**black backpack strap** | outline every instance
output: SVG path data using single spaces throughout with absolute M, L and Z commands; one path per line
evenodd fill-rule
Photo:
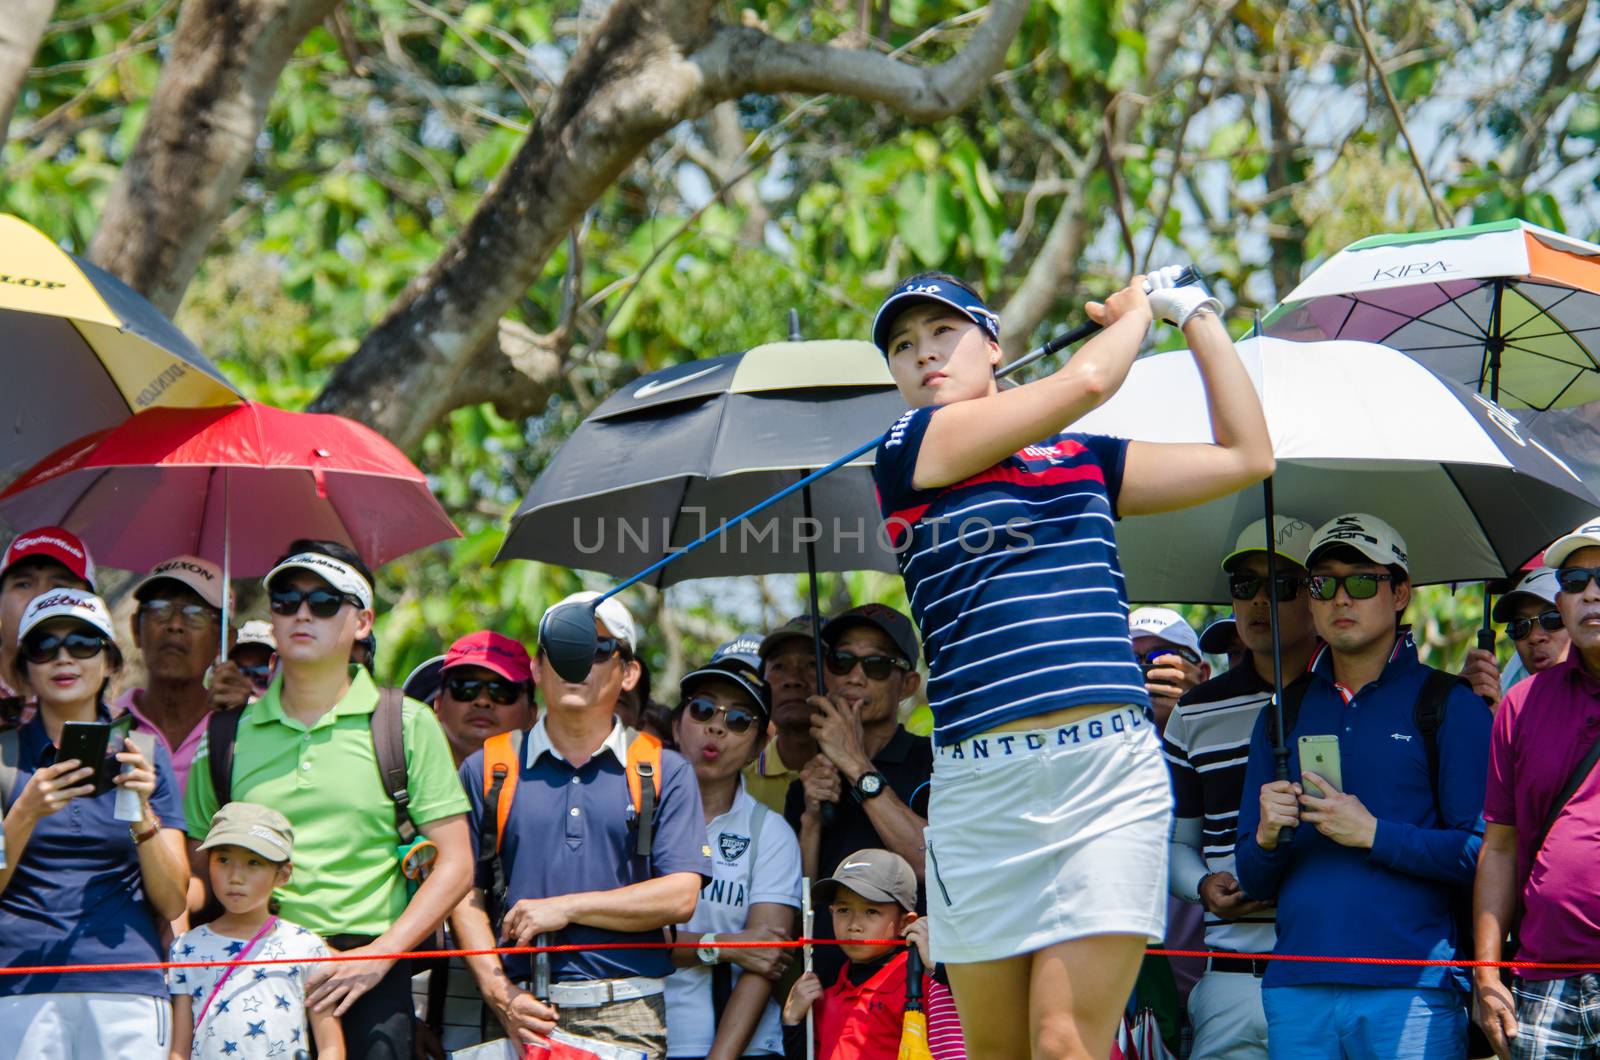
M 1414 705 L 1413 722 L 1421 738 L 1426 756 L 1436 816 L 1442 825 L 1444 819 L 1440 799 L 1440 758 L 1438 734 L 1444 720 L 1448 698 L 1457 685 L 1468 684 L 1457 675 L 1430 667 Z
M 1532 849 L 1532 858 L 1536 859 L 1556 821 L 1600 760 L 1600 738 L 1597 738 L 1569 775 L 1561 791 L 1551 805 L 1542 824 L 1535 844 Z
M 379 690 L 378 703 L 371 716 L 371 732 L 378 769 L 385 789 L 395 806 L 396 829 L 401 846 L 409 846 L 416 838 L 418 833 L 409 815 L 408 769 L 405 750 L 403 722 L 404 695 L 400 689 L 384 687 Z
M 218 808 L 232 801 L 231 783 L 234 754 L 238 728 L 245 708 L 213 711 L 209 716 L 207 723 L 208 770 Z

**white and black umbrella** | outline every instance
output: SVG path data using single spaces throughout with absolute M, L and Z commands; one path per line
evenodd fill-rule
M 1300 343 L 1266 337 L 1241 341 L 1239 353 L 1262 401 L 1278 465 L 1273 481 L 1278 511 L 1317 523 L 1353 511 L 1370 512 L 1390 522 L 1408 542 L 1413 581 L 1420 584 L 1499 578 L 1513 572 L 1552 540 L 1600 509 L 1598 500 L 1552 444 L 1519 417 L 1464 386 L 1439 378 L 1413 359 L 1384 345 L 1346 340 Z M 1227 580 L 1218 565 L 1244 527 L 1263 515 L 1261 495 L 1250 490 L 1182 511 L 1123 519 L 1116 531 L 1131 600 L 1221 603 L 1228 601 Z M 1204 392 L 1192 355 L 1180 351 L 1142 358 L 1112 400 L 1074 424 L 1072 429 L 1154 442 L 1209 442 L 1213 439 Z

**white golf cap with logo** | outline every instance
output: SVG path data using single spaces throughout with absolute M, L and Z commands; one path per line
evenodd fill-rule
M 1560 568 L 1573 553 L 1586 547 L 1600 547 L 1600 517 L 1587 521 L 1550 545 L 1545 552 L 1543 562 L 1548 568 Z
M 1142 607 L 1131 612 L 1129 616 L 1130 637 L 1150 636 L 1172 645 L 1189 649 L 1198 656 L 1201 652 L 1198 635 L 1179 613 L 1168 608 L 1154 607 Z
M 270 623 L 264 620 L 256 619 L 244 622 L 238 629 L 234 649 L 257 644 L 273 650 L 277 648 L 274 632 Z
M 1409 575 L 1409 561 L 1406 543 L 1399 533 L 1384 520 L 1367 513 L 1350 513 L 1330 520 L 1317 529 L 1310 543 L 1305 564 L 1309 567 L 1323 550 L 1338 545 L 1348 546 L 1373 563 L 1386 566 L 1398 566 Z
M 356 568 L 336 558 L 317 552 L 302 552 L 285 559 L 275 566 L 261 581 L 270 593 L 272 584 L 281 574 L 291 570 L 303 570 L 319 577 L 336 591 L 353 597 L 359 601 L 361 608 L 369 610 L 373 608 L 374 595 L 372 585 Z
M 637 653 L 637 638 L 635 625 L 631 614 L 623 603 L 616 597 L 608 597 L 595 608 L 595 615 L 611 636 L 623 642 L 631 653 Z M 554 610 L 568 604 L 590 603 L 601 596 L 597 591 L 579 591 L 568 596 L 548 609 L 541 618 L 540 625 L 541 632 L 545 621 Z
M 37 626 L 52 619 L 71 618 L 89 626 L 109 640 L 115 639 L 111 614 L 105 602 L 92 592 L 70 588 L 61 588 L 48 591 L 34 598 L 26 608 L 19 623 L 18 640 L 24 638 Z
M 223 578 L 220 568 L 206 560 L 192 555 L 181 555 L 160 563 L 135 587 L 133 594 L 136 600 L 144 601 L 154 594 L 154 588 L 162 581 L 176 582 L 190 589 L 211 607 L 221 610 L 223 603 Z
M 1515 587 L 1495 601 L 1491 616 L 1494 622 L 1508 622 L 1514 617 L 1513 612 L 1523 599 L 1532 599 L 1553 607 L 1559 588 L 1555 569 L 1548 567 L 1538 567 L 1528 572 Z
M 1304 568 L 1310 551 L 1314 528 L 1309 522 L 1290 516 L 1279 515 L 1274 518 L 1274 551 L 1278 556 Z M 1266 553 L 1265 534 L 1266 519 L 1262 518 L 1250 523 L 1238 536 L 1234 550 L 1222 560 L 1222 569 L 1231 574 L 1240 559 L 1251 554 L 1262 554 Z

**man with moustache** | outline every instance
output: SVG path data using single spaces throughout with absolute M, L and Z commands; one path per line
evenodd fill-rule
M 690 920 L 711 867 L 701 802 L 693 770 L 674 750 L 660 750 L 651 852 L 641 855 L 636 844 L 640 825 L 629 788 L 628 749 L 638 737 L 615 716 L 619 695 L 638 681 L 637 634 L 632 617 L 620 601 L 610 597 L 595 608 L 597 646 L 593 666 L 584 681 L 571 684 L 556 673 L 541 645 L 536 660 L 545 711 L 514 746 L 520 767 L 509 806 L 496 805 L 503 818 L 498 854 L 480 862 L 475 886 L 451 917 L 456 939 L 464 949 L 489 949 L 500 939 L 510 946 L 528 946 L 544 934 L 556 945 L 661 942 L 663 928 Z M 586 949 L 552 955 L 549 1006 L 532 996 L 530 958 L 482 956 L 467 959 L 483 995 L 515 1044 L 532 1043 L 559 1026 L 561 1030 L 664 1058 L 667 1049 L 664 980 L 673 970 L 669 953 L 659 949 Z M 487 815 L 486 752 L 479 750 L 465 761 L 459 775 L 470 799 L 473 834 L 481 836 Z M 489 898 L 495 893 L 495 861 L 504 884 L 500 921 L 491 928 Z M 585 591 L 568 597 L 545 614 L 571 603 L 589 603 L 600 594 Z
M 1504 624 L 1507 638 L 1511 640 L 1525 677 L 1550 669 L 1565 661 L 1571 643 L 1556 604 L 1559 588 L 1555 570 L 1543 565 L 1528 572 L 1513 589 L 1496 600 L 1491 615 L 1492 620 Z M 1467 655 L 1461 675 L 1496 710 L 1506 686 L 1493 652 L 1472 648 Z
M 789 786 L 800 777 L 800 770 L 819 753 L 810 727 L 814 710 L 808 700 L 819 692 L 814 639 L 823 619 L 815 615 L 797 615 L 762 638 L 757 649 L 764 679 L 772 694 L 771 725 L 774 735 L 743 774 L 748 794 L 775 812 L 783 814 Z
M 1351 513 L 1319 526 L 1309 545 L 1307 586 L 1313 624 L 1324 645 L 1284 697 L 1290 780 L 1274 780 L 1274 755 L 1268 724 L 1275 712 L 1263 710 L 1252 735 L 1236 849 L 1238 877 L 1249 897 L 1278 903 L 1276 954 L 1453 960 L 1461 942 L 1452 908 L 1454 891 L 1470 884 L 1481 841 L 1490 716 L 1483 702 L 1463 683 L 1424 667 L 1401 616 L 1410 602 L 1409 559 L 1404 541 L 1388 523 L 1368 513 Z M 1466 976 L 1452 967 L 1282 961 L 1271 961 L 1263 974 L 1262 1004 L 1267 1017 L 1269 1056 L 1286 1060 L 1353 1060 L 1370 1056 L 1462 1060 L 1466 1051 Z M 1304 736 L 1336 736 L 1343 783 L 1299 768 L 1298 741 Z M 1449 682 L 1431 744 L 1417 723 L 1418 706 L 1430 686 Z M 1295 828 L 1292 843 L 1280 842 L 1284 828 Z
M 1600 705 L 1600 520 L 1594 519 L 1556 542 L 1544 554 L 1560 589 L 1555 601 L 1571 646 L 1566 658 L 1511 688 L 1495 717 L 1484 811 L 1486 832 L 1477 869 L 1474 907 L 1476 960 L 1503 960 L 1502 941 L 1521 910 L 1517 958 L 1533 963 L 1578 963 L 1588 967 L 1568 970 L 1517 968 L 1509 991 L 1495 968 L 1472 970 L 1481 1023 L 1499 1056 L 1527 1060 L 1594 1060 L 1600 1053 L 1600 866 Z
M 1266 1018 L 1261 1006 L 1261 977 L 1266 963 L 1229 955 L 1270 952 L 1275 942 L 1272 907 L 1245 894 L 1235 875 L 1234 844 L 1252 729 L 1274 692 L 1270 593 L 1277 592 L 1281 658 L 1288 680 L 1303 672 L 1317 644 L 1304 580 L 1306 556 L 1313 528 L 1303 520 L 1279 515 L 1273 523 L 1279 582 L 1269 583 L 1264 519 L 1252 523 L 1239 535 L 1235 550 L 1222 561 L 1233 602 L 1234 625 L 1247 653 L 1241 663 L 1183 696 L 1164 731 L 1163 746 L 1172 777 L 1175 819 L 1169 858 L 1169 883 L 1172 896 L 1203 907 L 1205 944 L 1212 954 L 1188 999 L 1195 1059 L 1262 1060 L 1266 1057 Z

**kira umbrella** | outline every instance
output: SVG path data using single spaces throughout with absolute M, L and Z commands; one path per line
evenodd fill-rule
M 264 576 L 292 539 L 306 537 L 344 541 L 374 567 L 421 547 L 460 535 L 429 489 L 425 476 L 391 443 L 364 425 L 333 415 L 294 413 L 252 402 L 222 408 L 153 410 L 69 444 L 28 470 L 0 495 L 0 516 L 14 525 L 61 525 L 79 534 L 104 564 L 141 571 L 175 554 L 189 553 L 221 563 L 227 576 Z
M 116 424 L 147 408 L 221 407 L 240 401 L 239 393 L 172 323 L 137 293 L 108 273 L 68 253 L 22 219 L 0 213 L 0 363 L 10 384 L 0 392 L 0 426 L 6 440 L 0 460 L 0 483 L 75 437 Z

